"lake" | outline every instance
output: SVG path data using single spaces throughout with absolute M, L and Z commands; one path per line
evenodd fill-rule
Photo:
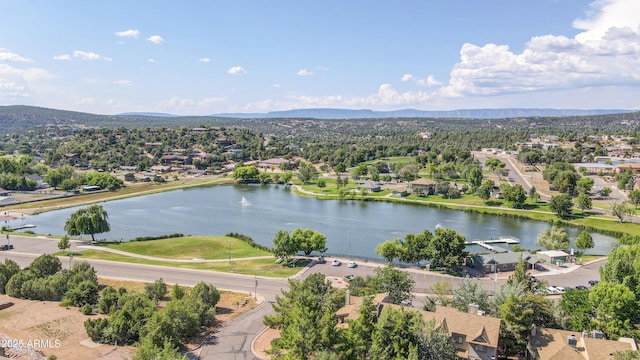
M 135 237 L 182 233 L 186 235 L 222 235 L 232 232 L 248 235 L 258 243 L 270 247 L 277 230 L 291 231 L 297 228 L 309 228 L 323 233 L 327 238 L 328 253 L 347 256 L 380 258 L 375 252 L 375 246 L 384 241 L 403 237 L 408 233 L 418 233 L 427 229 L 433 232 L 437 226 L 450 228 L 465 236 L 467 240 L 492 239 L 508 235 L 520 239 L 520 245 L 527 249 L 539 249 L 535 242 L 537 235 L 550 225 L 544 222 L 435 208 L 420 205 L 354 200 L 321 200 L 293 195 L 288 187 L 280 185 L 230 185 L 190 188 L 100 203 L 109 214 L 110 232 L 96 235 L 96 239 L 119 240 L 127 241 Z M 78 207 L 53 211 L 9 222 L 9 227 L 28 223 L 36 225 L 35 233 L 64 235 L 64 223 Z M 592 232 L 596 246 L 587 253 L 606 254 L 617 244 L 615 238 Z M 573 242 L 580 232 L 574 228 L 567 228 Z M 486 251 L 476 246 L 471 246 L 467 249 L 472 252 Z M 511 248 L 505 244 L 497 244 L 502 248 Z

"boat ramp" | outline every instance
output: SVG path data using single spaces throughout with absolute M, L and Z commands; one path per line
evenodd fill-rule
M 496 239 L 467 241 L 465 244 L 468 245 L 477 245 L 494 252 L 500 252 L 511 251 L 494 245 L 497 244 L 507 244 L 511 245 L 515 244 L 519 244 L 519 239 L 512 236 L 501 236 Z

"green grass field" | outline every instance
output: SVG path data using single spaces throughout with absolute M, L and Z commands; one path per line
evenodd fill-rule
M 135 242 L 126 242 L 122 243 L 105 245 L 106 247 L 136 254 L 144 255 L 163 258 L 180 259 L 192 259 L 197 258 L 208 259 L 227 259 L 230 253 L 233 258 L 239 258 L 265 256 L 272 255 L 269 252 L 254 248 L 245 242 L 235 238 L 224 236 L 188 236 L 176 238 Z

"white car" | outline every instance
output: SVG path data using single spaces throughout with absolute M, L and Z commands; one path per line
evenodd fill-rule
M 354 268 L 358 266 L 357 265 L 354 261 L 350 261 L 348 264 L 349 269 L 350 268 Z
M 566 291 L 566 289 L 564 287 L 558 286 L 557 285 L 556 289 L 558 293 L 565 293 Z
M 559 293 L 558 289 L 554 286 L 549 286 L 548 289 L 547 288 L 549 294 L 557 294 Z
M 332 266 L 340 266 L 342 263 L 338 260 L 333 260 L 332 262 Z

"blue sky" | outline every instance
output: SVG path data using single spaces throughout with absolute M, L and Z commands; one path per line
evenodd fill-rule
M 332 108 L 390 110 L 402 109 L 441 110 L 480 108 L 529 108 L 640 109 L 640 0 L 411 0 L 393 1 L 371 0 L 282 0 L 140 1 L 3 0 L 0 20 L 0 105 L 21 104 L 105 114 L 128 112 L 162 112 L 185 115 L 202 115 L 229 112 L 261 112 L 305 108 Z

